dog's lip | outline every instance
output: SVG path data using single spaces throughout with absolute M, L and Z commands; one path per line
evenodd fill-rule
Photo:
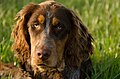
M 43 67 L 50 67 L 46 64 L 43 63 L 39 64 L 38 65 L 38 66 Z
M 56 68 L 51 66 L 50 66 L 44 63 L 40 63 L 42 64 L 38 64 L 38 66 L 43 67 Z

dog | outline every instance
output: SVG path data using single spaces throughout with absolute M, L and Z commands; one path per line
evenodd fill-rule
M 19 65 L 22 70 L 28 72 L 31 76 L 32 79 L 80 79 L 91 78 L 92 70 L 92 63 L 90 57 L 90 56 L 93 52 L 93 47 L 92 43 L 93 39 L 87 28 L 83 23 L 79 17 L 71 10 L 67 8 L 63 5 L 59 3 L 52 0 L 48 0 L 39 4 L 30 3 L 21 10 L 20 10 L 16 16 L 16 23 L 14 29 L 13 27 L 12 35 L 14 42 L 12 47 L 15 52 L 15 55 L 18 60 L 19 58 Z

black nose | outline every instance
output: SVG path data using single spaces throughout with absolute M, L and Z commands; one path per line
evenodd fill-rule
M 50 50 L 42 50 L 44 51 L 39 52 L 41 51 L 37 51 L 37 54 L 39 58 L 43 60 L 47 60 L 50 56 L 51 52 Z

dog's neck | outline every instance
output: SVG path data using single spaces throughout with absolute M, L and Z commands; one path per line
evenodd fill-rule
M 80 79 L 80 69 L 77 69 L 65 67 L 63 71 L 58 71 L 60 70 L 53 68 L 49 68 L 45 70 L 47 71 L 37 73 L 36 75 L 35 73 L 35 78 L 33 79 Z

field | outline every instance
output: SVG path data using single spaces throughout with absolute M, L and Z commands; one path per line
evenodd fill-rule
M 66 7 L 70 8 L 75 11 L 77 15 L 81 18 L 83 22 L 87 27 L 92 35 L 94 39 L 93 46 L 94 44 L 94 53 L 91 57 L 93 63 L 94 71 L 92 77 L 92 79 L 120 79 L 120 0 L 68 0 L 56 0 L 59 2 L 63 3 Z M 38 0 L 0 0 L 0 61 L 8 63 L 8 62 L 12 62 L 16 63 L 11 47 L 13 41 L 11 38 L 11 33 L 13 26 L 15 22 L 14 19 L 16 14 L 22 7 L 30 2 L 33 2 L 38 3 L 42 1 Z

